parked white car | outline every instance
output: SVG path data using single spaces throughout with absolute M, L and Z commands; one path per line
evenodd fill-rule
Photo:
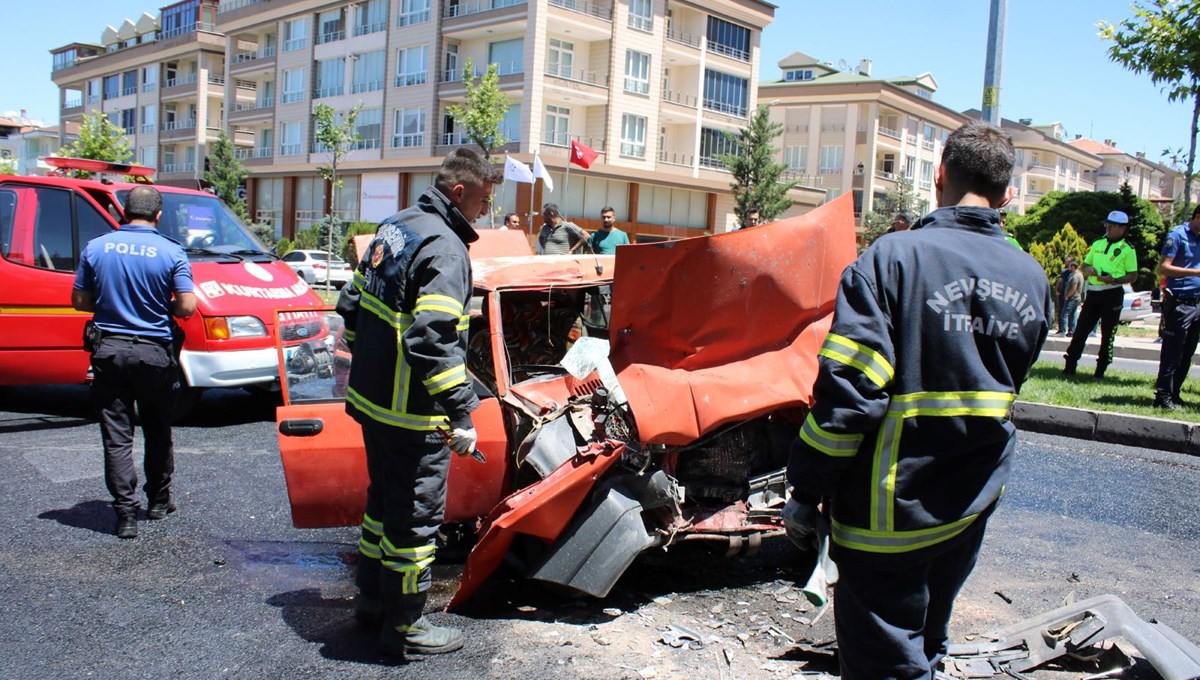
M 1129 284 L 1125 284 L 1123 304 L 1120 316 L 1120 323 L 1127 323 L 1152 315 L 1151 293 L 1147 291 L 1135 292 Z
M 327 281 L 339 287 L 347 283 L 352 279 L 353 267 L 336 255 L 330 259 L 328 254 L 322 251 L 312 250 L 293 250 L 283 256 L 283 261 L 310 284 L 323 284 Z

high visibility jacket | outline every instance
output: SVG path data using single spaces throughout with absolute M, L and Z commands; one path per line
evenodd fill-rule
M 469 413 L 480 405 L 466 371 L 465 361 L 472 281 L 467 244 L 479 238 L 468 221 L 436 188 L 429 188 L 415 205 L 383 221 L 355 272 L 352 285 L 346 286 L 338 302 L 338 311 L 345 321 L 345 337 L 353 349 L 345 409 L 359 422 L 373 421 L 414 431 L 429 431 L 448 426 L 469 427 Z
M 1046 275 L 1032 257 L 1006 243 L 995 209 L 952 206 L 934 211 L 910 230 L 882 237 L 846 269 L 841 280 L 832 328 L 819 354 L 819 373 L 814 388 L 815 401 L 794 444 L 787 477 L 801 495 L 831 499 L 831 534 L 835 559 L 864 561 L 912 558 L 964 535 L 976 520 L 990 511 L 1007 481 L 1016 434 L 1008 413 L 1049 332 L 1050 296 Z
M 1107 284 L 1098 279 L 1099 275 L 1108 275 L 1114 278 L 1121 278 L 1129 273 L 1137 271 L 1137 264 L 1136 253 L 1133 247 L 1124 239 L 1111 243 L 1106 236 L 1092 243 L 1084 258 L 1084 263 L 1092 266 L 1096 270 L 1097 275 L 1088 277 L 1088 284 L 1092 287 L 1116 287 L 1120 284 Z

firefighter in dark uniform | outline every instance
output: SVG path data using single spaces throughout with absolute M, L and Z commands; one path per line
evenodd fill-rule
M 1092 243 L 1083 261 L 1081 272 L 1086 278 L 1086 291 L 1074 334 L 1065 354 L 1064 375 L 1074 375 L 1088 337 L 1098 323 L 1100 327 L 1101 339 L 1095 371 L 1095 378 L 1103 378 L 1108 365 L 1112 362 L 1116 331 L 1124 299 L 1124 284 L 1131 283 L 1136 279 L 1138 270 L 1135 250 L 1126 240 L 1129 224 L 1128 216 L 1123 211 L 1115 210 L 1110 212 L 1105 221 L 1106 235 Z
M 494 184 L 503 179 L 479 153 L 460 147 L 444 161 L 435 182 L 413 206 L 383 221 L 338 304 L 352 350 L 346 409 L 362 427 L 370 481 L 359 546 L 357 619 L 367 624 L 381 622 L 380 649 L 388 654 L 453 652 L 464 645 L 460 630 L 435 625 L 423 616 L 435 553 L 436 534 L 443 519 L 450 454 L 473 454 L 477 437 L 469 414 L 479 405 L 465 364 L 472 283 L 467 245 L 478 238 L 471 222 L 487 213 Z
M 100 424 L 105 455 L 106 482 L 117 517 L 115 534 L 121 538 L 136 538 L 139 502 L 136 496 L 137 476 L 132 454 L 134 405 L 136 401 L 145 440 L 144 469 L 149 519 L 162 519 L 176 508 L 170 491 L 174 466 L 171 422 L 180 373 L 172 348 L 172 317 L 188 318 L 197 308 L 190 265 L 183 247 L 155 229 L 163 206 L 161 194 L 152 187 L 136 187 L 129 192 L 124 209 L 129 224 L 90 241 L 83 250 L 72 293 L 72 305 L 79 311 L 94 312 L 93 321 L 98 332 L 92 351 L 92 400 Z
M 820 500 L 829 518 L 831 552 L 840 572 L 833 599 L 842 679 L 931 678 L 946 649 L 952 602 L 975 564 L 987 519 L 1008 480 L 1016 433 L 1008 413 L 1048 334 L 1050 299 L 1046 275 L 1030 256 L 1006 243 L 997 211 L 1005 202 L 1015 154 L 1009 136 L 996 127 L 976 120 L 949 135 L 935 181 L 939 208 L 908 230 L 878 240 L 843 273 L 831 330 L 820 352 L 814 404 L 793 447 L 788 473 L 794 492 L 783 512 L 788 534 L 800 543 L 813 534 Z

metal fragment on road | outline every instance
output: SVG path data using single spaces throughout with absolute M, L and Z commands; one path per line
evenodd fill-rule
M 618 608 L 604 608 L 602 611 L 604 614 L 615 617 L 621 616 L 624 612 Z
M 1013 604 L 1013 599 L 1000 590 L 994 591 L 994 593 L 1008 604 Z

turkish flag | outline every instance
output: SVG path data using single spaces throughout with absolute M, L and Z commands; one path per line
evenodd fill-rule
M 586 169 L 590 167 L 599 154 L 589 147 L 572 139 L 571 141 L 571 153 L 570 162 Z

